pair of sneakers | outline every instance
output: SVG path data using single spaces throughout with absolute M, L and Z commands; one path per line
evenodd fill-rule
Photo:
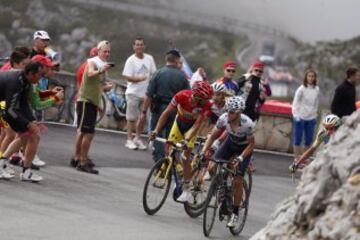
M 141 141 L 142 140 L 138 138 L 134 138 L 132 141 L 132 139 L 128 139 L 126 142 L 125 147 L 130 148 L 128 149 L 134 150 L 138 149 L 141 150 L 146 150 L 147 148 L 147 146 Z

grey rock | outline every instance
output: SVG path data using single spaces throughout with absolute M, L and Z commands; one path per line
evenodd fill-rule
M 348 180 L 349 177 L 360 172 L 360 150 L 359 145 L 360 137 L 360 111 L 354 112 L 354 114 L 347 118 L 342 127 L 338 130 L 324 149 L 318 152 L 315 159 L 309 166 L 305 168 L 300 181 L 298 185 L 296 194 L 282 202 L 278 207 L 266 227 L 253 236 L 250 240 L 277 239 L 307 239 L 312 240 L 325 239 L 330 240 L 349 239 L 351 240 L 360 239 L 360 185 L 350 184 Z

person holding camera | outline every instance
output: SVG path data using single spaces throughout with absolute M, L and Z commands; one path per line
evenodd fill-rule
M 144 150 L 148 147 L 140 140 L 140 136 L 145 126 L 146 121 L 140 121 L 141 109 L 142 109 L 146 90 L 149 83 L 150 78 L 156 70 L 155 62 L 152 56 L 145 53 L 145 43 L 143 38 L 137 37 L 133 42 L 133 49 L 134 53 L 127 59 L 123 71 L 123 75 L 128 82 L 126 92 L 125 91 L 127 106 L 126 112 L 127 128 L 127 140 L 125 146 L 126 147 L 133 150 L 137 149 Z M 133 132 L 136 131 L 135 139 L 133 137 Z
M 97 44 L 98 51 L 98 55 L 92 58 L 88 59 L 79 93 L 80 93 L 77 103 L 76 109 L 78 118 L 77 125 L 78 132 L 76 141 L 77 143 L 75 147 L 79 149 L 80 155 L 79 159 L 73 160 L 76 161 L 72 165 L 77 167 L 78 170 L 81 171 L 94 174 L 99 174 L 98 170 L 94 169 L 94 163 L 88 159 L 88 154 L 94 135 L 97 115 L 101 99 L 102 90 L 108 91 L 112 88 L 112 84 L 106 81 L 107 77 L 107 72 L 113 65 L 107 62 L 110 56 L 110 41 L 102 41 Z

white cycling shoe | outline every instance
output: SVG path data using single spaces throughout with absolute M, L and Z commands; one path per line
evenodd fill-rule
M 184 189 L 182 193 L 177 199 L 177 201 L 184 203 L 188 202 L 189 203 L 193 202 L 193 197 L 189 189 L 185 190 Z

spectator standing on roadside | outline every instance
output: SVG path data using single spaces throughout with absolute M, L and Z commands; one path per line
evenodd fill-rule
M 251 71 L 250 76 L 242 75 L 238 80 L 238 86 L 240 89 L 238 95 L 242 96 L 246 101 L 246 107 L 243 113 L 248 116 L 255 122 L 257 121 L 260 115 L 258 108 L 259 104 L 264 104 L 266 96 L 265 89 L 262 84 L 261 79 L 264 69 L 264 63 L 258 60 L 256 60 L 251 67 Z
M 123 75 L 128 82 L 126 92 L 125 92 L 127 104 L 126 114 L 127 126 L 127 140 L 125 146 L 130 149 L 134 150 L 137 149 L 144 150 L 148 147 L 141 141 L 141 134 L 147 121 L 141 121 L 141 111 L 143 108 L 144 99 L 150 78 L 156 70 L 155 62 L 152 56 L 145 53 L 145 43 L 143 38 L 138 37 L 133 40 L 133 47 L 134 53 L 126 61 L 123 71 Z M 133 138 L 133 133 L 135 130 L 135 138 Z
M 311 145 L 316 123 L 318 109 L 319 97 L 319 88 L 317 85 L 317 73 L 313 70 L 307 70 L 305 73 L 303 84 L 296 90 L 292 105 L 293 123 L 294 131 L 294 141 L 293 146 L 295 158 L 294 161 L 297 161 L 298 159 Z M 301 146 L 303 138 L 304 134 L 304 148 L 302 152 Z
M 186 78 L 185 74 L 181 70 L 181 57 L 179 52 L 173 49 L 167 52 L 165 57 L 166 65 L 155 72 L 151 79 L 147 89 L 141 118 L 142 121 L 146 121 L 146 116 L 149 106 L 151 114 L 150 125 L 151 131 L 154 130 L 162 112 L 163 112 L 177 92 L 186 89 L 190 89 L 189 81 Z M 153 159 L 155 162 L 165 157 L 165 153 L 164 144 L 155 140 L 154 142 Z M 167 139 L 176 115 L 174 112 L 170 117 L 166 125 L 160 133 L 158 133 L 158 136 Z
M 22 173 L 20 175 L 20 179 L 24 181 L 41 181 L 42 177 L 32 172 L 30 168 L 34 157 L 37 151 L 40 138 L 40 129 L 32 113 L 28 99 L 32 90 L 32 84 L 37 84 L 44 70 L 42 64 L 38 62 L 29 62 L 22 71 L 9 71 L 4 73 L 0 73 L 0 101 L 6 101 L 6 106 L 3 117 L 13 130 L 18 134 L 22 141 L 26 145 L 24 165 Z M 0 161 L 0 173 L 4 178 L 13 177 L 7 174 L 7 164 L 9 156 L 5 154 Z
M 225 87 L 227 91 L 226 92 L 227 95 L 229 96 L 233 96 L 237 94 L 239 90 L 239 88 L 236 82 L 236 81 L 233 80 L 233 77 L 236 71 L 237 66 L 235 62 L 232 60 L 227 60 L 223 65 L 223 69 L 224 69 L 223 73 L 223 77 L 215 81 L 217 83 L 224 84 Z
M 335 92 L 334 97 L 331 104 L 331 112 L 341 118 L 345 116 L 351 115 L 356 109 L 356 90 L 355 86 L 360 79 L 360 73 L 358 67 L 349 67 L 346 72 L 346 79 L 336 88 Z
M 33 36 L 33 41 L 32 46 L 31 57 L 32 57 L 39 54 L 42 55 L 46 56 L 45 48 L 48 47 L 51 39 L 49 35 L 46 31 L 40 30 L 39 30 L 35 32 Z
M 107 78 L 107 70 L 111 68 L 112 65 L 107 62 L 110 56 L 110 42 L 106 41 L 102 41 L 97 44 L 98 52 L 98 56 L 88 59 L 83 78 L 76 108 L 78 117 L 78 131 L 77 138 L 81 138 L 81 141 L 77 141 L 76 149 L 80 154 L 79 159 L 71 159 L 71 166 L 76 167 L 80 171 L 89 173 L 98 174 L 98 170 L 94 169 L 94 163 L 88 159 L 88 153 L 94 136 L 97 114 L 101 99 L 102 90 L 106 91 L 111 90 L 112 84 L 106 82 Z

